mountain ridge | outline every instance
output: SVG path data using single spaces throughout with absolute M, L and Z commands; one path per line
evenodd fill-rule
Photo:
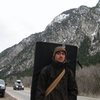
M 14 75 L 15 74 L 20 73 L 28 69 L 33 69 L 34 61 L 35 45 L 37 41 L 49 42 L 56 43 L 60 43 L 65 44 L 74 45 L 78 47 L 80 51 L 84 50 L 86 48 L 82 48 L 83 42 L 84 42 L 89 45 L 87 45 L 86 53 L 82 52 L 86 55 L 84 55 L 88 60 L 87 64 L 88 63 L 92 63 L 88 61 L 91 59 L 88 57 L 92 57 L 98 54 L 99 57 L 100 53 L 100 0 L 95 7 L 90 8 L 86 6 L 81 6 L 78 8 L 68 10 L 63 12 L 54 18 L 51 23 L 47 25 L 46 29 L 43 31 L 38 33 L 32 34 L 28 37 L 22 40 L 22 41 L 15 45 L 7 49 L 0 53 L 0 76 L 2 76 L 6 77 L 10 75 Z M 83 56 L 83 59 L 82 56 L 79 52 L 79 59 L 80 61 L 85 60 L 83 61 L 84 63 L 82 64 L 86 64 L 85 61 L 86 61 Z M 98 61 L 94 63 L 100 63 L 99 59 Z

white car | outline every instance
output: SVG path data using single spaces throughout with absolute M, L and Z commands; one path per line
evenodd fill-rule
M 21 80 L 16 80 L 13 87 L 14 90 L 24 90 L 24 86 Z
M 6 87 L 5 81 L 2 79 L 0 79 L 0 96 L 4 97 L 5 93 Z

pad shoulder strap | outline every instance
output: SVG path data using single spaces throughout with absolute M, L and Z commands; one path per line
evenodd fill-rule
M 49 86 L 46 90 L 45 95 L 46 97 L 49 93 L 50 95 L 50 93 L 57 85 L 60 81 L 64 75 L 65 73 L 65 69 L 63 69 L 59 75 L 57 77 Z

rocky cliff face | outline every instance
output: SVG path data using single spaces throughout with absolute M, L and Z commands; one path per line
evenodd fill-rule
M 93 56 L 97 54 L 98 52 L 100 55 L 100 1 L 99 1 L 96 6 L 91 8 L 84 6 L 80 6 L 79 8 L 73 9 L 68 10 L 63 12 L 54 18 L 52 22 L 51 23 L 47 25 L 46 29 L 42 32 L 33 34 L 30 36 L 24 39 L 19 43 L 5 50 L 1 53 L 0 54 L 0 76 L 4 76 L 5 77 L 9 75 L 17 74 L 18 73 L 26 70 L 27 69 L 32 68 L 34 63 L 34 59 L 35 43 L 38 41 L 50 42 L 57 43 L 68 44 L 78 46 L 80 49 L 82 43 L 86 37 L 89 39 L 88 55 L 91 56 Z

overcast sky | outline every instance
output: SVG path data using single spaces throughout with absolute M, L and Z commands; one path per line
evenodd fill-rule
M 58 15 L 64 11 L 74 8 L 77 8 L 82 5 L 85 5 L 89 7 L 93 7 L 97 4 L 99 0 L 0 0 L 0 52 L 9 47 L 13 46 L 13 45 L 18 43 L 23 39 L 31 35 L 32 34 L 43 31 L 50 22 Z

